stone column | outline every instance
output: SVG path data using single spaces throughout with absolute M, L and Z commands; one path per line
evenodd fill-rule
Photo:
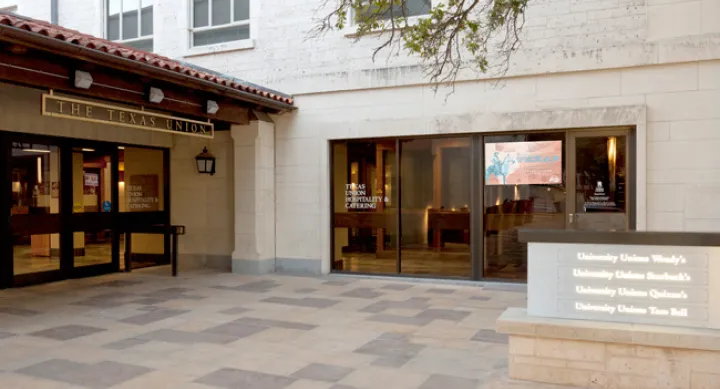
M 261 274 L 275 271 L 275 173 L 274 124 L 268 116 L 258 113 L 259 120 L 253 121 L 248 125 L 234 125 L 231 129 L 234 145 L 235 245 L 232 255 L 232 273 Z

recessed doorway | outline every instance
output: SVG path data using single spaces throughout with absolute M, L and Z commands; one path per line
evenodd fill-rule
M 169 224 L 169 181 L 168 172 L 169 150 L 74 139 L 5 132 L 0 132 L 0 187 L 4 194 L 0 199 L 0 209 L 8 216 L 1 225 L 0 252 L 0 287 L 20 286 L 71 278 L 91 276 L 121 271 L 124 254 L 123 242 L 125 235 L 146 226 Z M 162 236 L 136 234 L 136 242 L 130 255 L 138 259 L 137 263 L 130 261 L 132 267 L 168 263 L 169 242 Z M 125 176 L 134 186 L 127 191 Z

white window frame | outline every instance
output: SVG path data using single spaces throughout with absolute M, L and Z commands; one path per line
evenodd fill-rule
M 154 52 L 154 36 L 155 28 L 154 24 L 155 6 L 156 1 L 153 1 L 153 34 L 146 36 L 141 36 L 142 28 L 142 2 L 138 0 L 138 34 L 138 38 L 126 39 L 122 39 L 123 27 L 123 0 L 120 0 L 119 25 L 118 33 L 119 39 L 111 41 L 123 44 L 132 43 L 142 41 L 152 41 Z M 103 36 L 109 41 L 108 28 L 108 22 L 109 2 L 110 0 L 102 0 L 103 8 Z M 129 0 L 132 1 L 137 1 L 137 0 Z
M 249 15 L 247 20 L 233 21 L 234 15 L 235 0 L 230 0 L 230 8 L 231 22 L 225 24 L 214 26 L 212 24 L 212 4 L 214 0 L 208 0 L 208 25 L 203 27 L 194 27 L 194 0 L 188 0 L 188 23 L 189 27 L 188 46 L 187 56 L 200 55 L 217 52 L 230 51 L 255 48 L 255 18 L 256 8 L 259 4 L 259 0 L 249 0 Z M 207 45 L 197 46 L 194 45 L 194 34 L 198 32 L 211 31 L 213 30 L 241 26 L 248 26 L 249 32 L 249 38 Z
M 355 15 L 353 11 L 349 14 L 350 20 L 342 30 L 343 35 L 347 37 L 353 37 L 357 36 L 357 25 L 355 22 Z M 422 15 L 408 16 L 407 19 L 409 25 L 413 25 L 423 18 L 427 17 L 430 14 L 424 14 Z M 372 32 L 379 32 L 388 31 L 392 28 L 389 21 L 381 21 L 381 27 L 380 27 Z M 431 9 L 435 7 L 439 4 L 445 0 L 431 0 Z
M 18 10 L 18 6 L 16 5 L 10 5 L 12 6 L 0 7 L 0 12 L 5 12 L 13 14 L 17 14 Z

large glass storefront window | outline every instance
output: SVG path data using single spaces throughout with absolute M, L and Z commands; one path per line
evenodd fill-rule
M 401 145 L 401 273 L 414 274 L 465 277 L 471 277 L 470 240 L 471 164 L 471 138 L 402 140 Z
M 337 271 L 390 274 L 396 273 L 458 277 L 471 277 L 470 245 L 471 137 L 442 139 L 354 141 L 333 143 L 334 258 L 333 269 Z M 398 175 L 398 158 L 401 167 Z
M 334 270 L 367 273 L 397 273 L 397 192 L 396 141 L 389 141 L 351 141 L 333 144 L 333 161 L 334 245 Z
M 332 142 L 333 218 L 333 271 L 492 279 L 503 281 L 525 281 L 527 277 L 527 244 L 518 240 L 521 229 L 620 231 L 633 228 L 630 198 L 632 177 L 629 178 L 631 130 L 622 128 L 530 132 L 507 134 L 475 134 L 466 136 L 371 140 L 353 140 Z
M 527 278 L 527 245 L 518 241 L 518 229 L 565 229 L 566 195 L 564 163 L 565 159 L 565 134 L 561 132 L 492 136 L 485 137 L 483 169 L 484 173 L 484 217 L 483 221 L 484 257 L 484 274 L 486 278 L 511 279 L 523 280 Z

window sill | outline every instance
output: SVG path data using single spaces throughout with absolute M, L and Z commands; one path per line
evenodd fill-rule
M 255 39 L 246 39 L 244 40 L 228 42 L 205 46 L 193 47 L 189 48 L 186 53 L 185 57 L 199 56 L 217 53 L 253 49 L 255 46 Z
M 343 35 L 347 38 L 358 38 L 358 29 L 356 24 L 352 24 L 340 30 Z M 377 29 L 370 31 L 369 34 L 383 34 L 381 33 L 392 31 L 391 24 L 387 21 L 384 25 Z M 407 18 L 408 26 L 413 26 L 417 24 L 419 20 L 420 20 L 428 15 L 421 15 L 419 16 L 412 16 Z

